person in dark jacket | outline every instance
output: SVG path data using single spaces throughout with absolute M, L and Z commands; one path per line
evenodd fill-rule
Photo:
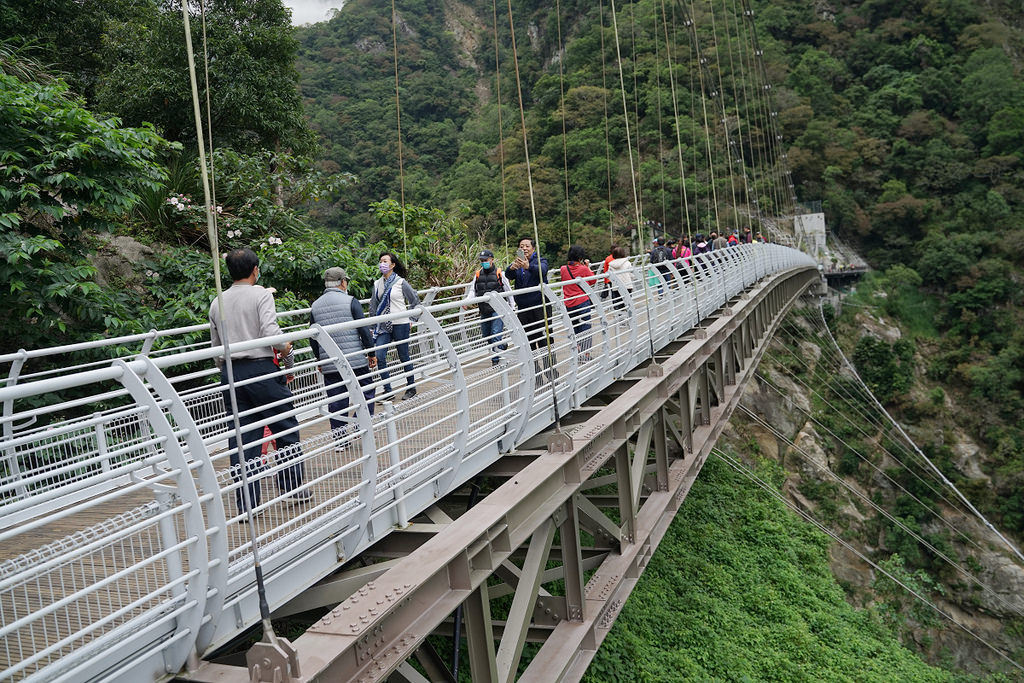
M 552 323 L 550 306 L 545 300 L 543 292 L 539 290 L 514 295 L 517 311 L 517 317 L 527 333 L 531 349 L 536 353 L 544 347 L 546 338 L 545 316 L 548 320 L 548 326 Z M 517 256 L 506 272 L 516 291 L 538 287 L 547 282 L 548 266 L 547 259 L 540 257 L 536 250 L 536 245 L 532 237 L 519 238 L 518 246 L 523 256 Z M 551 363 L 547 353 L 543 353 L 542 360 L 545 371 L 549 368 Z
M 310 323 L 325 327 L 364 318 L 362 307 L 358 299 L 347 292 L 349 277 L 342 267 L 331 267 L 324 272 L 324 292 L 311 306 Z M 372 383 L 372 371 L 377 365 L 372 336 L 368 326 L 338 330 L 327 330 L 331 338 L 338 346 L 352 368 L 361 387 L 365 387 Z M 349 391 L 333 361 L 319 364 L 328 398 L 333 399 L 329 404 L 331 430 L 344 429 L 346 422 L 340 417 L 349 408 Z M 325 347 L 312 338 L 311 347 L 314 354 L 320 361 L 329 361 L 330 357 Z M 369 403 L 369 413 L 374 414 L 373 390 L 364 390 L 364 396 Z
M 479 254 L 480 266 L 467 288 L 466 299 L 484 296 L 491 292 L 511 292 L 511 286 L 504 272 L 495 265 L 493 252 L 485 249 Z M 507 345 L 503 343 L 499 344 L 504 327 L 504 321 L 488 302 L 481 302 L 478 306 L 482 340 L 491 347 L 493 354 L 492 365 L 496 365 L 501 361 L 497 353 L 506 349 Z
M 506 272 L 516 291 L 537 287 L 547 282 L 548 268 L 547 259 L 539 257 L 532 237 L 522 237 L 519 241 L 518 247 L 523 253 L 522 257 L 517 256 Z M 515 295 L 514 299 L 517 307 L 517 316 L 527 332 L 532 350 L 537 351 L 542 347 L 544 340 L 544 295 L 540 290 Z

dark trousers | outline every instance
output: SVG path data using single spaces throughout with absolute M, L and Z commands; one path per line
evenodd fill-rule
M 386 358 L 388 350 L 387 345 L 402 342 L 395 345 L 401 364 L 401 369 L 406 378 L 406 383 L 411 386 L 414 382 L 413 367 L 410 358 L 409 340 L 411 332 L 411 324 L 392 324 L 392 331 L 382 330 L 378 335 L 376 341 L 377 348 L 375 352 L 378 368 L 381 378 L 387 382 L 384 386 L 385 392 L 390 392 L 392 388 L 389 380 L 391 375 L 387 370 L 387 362 Z
M 567 309 L 570 317 L 579 352 L 583 353 L 590 349 L 592 340 L 588 333 L 591 329 L 591 312 L 594 305 L 588 300 L 577 306 Z
M 260 504 L 261 492 L 259 475 L 261 455 L 261 445 L 255 442 L 263 437 L 264 426 L 268 427 L 275 437 L 278 450 L 278 465 L 293 460 L 301 460 L 295 464 L 282 469 L 276 474 L 279 491 L 286 494 L 302 484 L 303 477 L 302 452 L 297 418 L 293 416 L 281 417 L 281 413 L 293 411 L 292 394 L 283 376 L 270 377 L 240 386 L 241 382 L 277 372 L 280 368 L 270 359 L 233 360 L 236 399 L 240 418 L 244 455 L 249 482 L 249 494 L 254 508 Z M 230 430 L 229 441 L 230 457 L 235 481 L 242 481 L 234 429 Z M 243 492 L 240 487 L 235 493 L 239 512 L 245 510 Z M 231 410 L 230 392 L 224 391 L 223 398 L 226 409 Z M 222 384 L 227 384 L 226 371 L 222 375 Z M 279 401 L 287 401 L 279 405 L 264 407 Z M 250 410 L 255 411 L 248 415 L 241 415 Z
M 338 416 L 348 409 L 350 403 L 349 398 L 349 389 L 342 381 L 341 377 L 338 373 L 330 372 L 323 372 L 323 379 L 326 392 L 329 398 L 333 399 L 328 406 L 331 415 L 329 419 L 332 430 L 344 427 L 347 423 Z M 373 382 L 372 375 L 368 366 L 353 368 L 360 386 L 365 387 Z M 374 414 L 375 403 L 373 401 L 375 390 L 363 390 L 363 394 L 368 402 L 370 416 Z
M 537 304 L 536 306 L 525 308 L 521 305 L 517 311 L 517 317 L 526 330 L 531 349 L 535 351 L 540 350 L 545 344 L 544 310 L 547 309 L 548 315 L 548 323 L 549 327 L 553 325 L 553 321 L 551 317 L 551 309 L 546 305 Z

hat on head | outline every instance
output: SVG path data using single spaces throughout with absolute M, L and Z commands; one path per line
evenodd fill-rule
M 488 259 L 495 257 L 491 250 L 485 249 L 480 252 L 478 259 L 482 261 Z
M 326 270 L 324 274 L 324 282 L 326 287 L 336 287 L 343 281 L 350 280 L 344 268 L 338 267 L 331 267 Z

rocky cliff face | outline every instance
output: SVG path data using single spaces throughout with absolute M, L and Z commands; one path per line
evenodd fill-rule
M 793 505 L 817 518 L 856 549 L 855 553 L 836 541 L 831 552 L 832 570 L 853 603 L 860 606 L 891 607 L 892 599 L 878 591 L 879 572 L 856 554 L 860 553 L 879 564 L 896 552 L 905 555 L 907 580 L 928 591 L 928 599 L 965 628 L 961 628 L 903 595 L 900 612 L 904 640 L 914 645 L 933 663 L 950 665 L 976 673 L 1008 670 L 1008 663 L 981 640 L 1018 659 L 1024 649 L 1024 568 L 1009 549 L 921 464 L 915 453 L 896 442 L 883 416 L 854 391 L 858 383 L 823 332 L 817 310 L 795 311 L 774 340 L 719 444 L 753 460 L 763 457 L 780 464 L 787 475 L 782 489 Z M 915 439 L 941 440 L 950 450 L 948 476 L 982 486 L 987 479 L 984 469 L 987 454 L 959 426 L 922 421 L 907 428 Z M 857 312 L 855 328 L 891 342 L 900 338 L 900 328 L 884 320 Z M 926 539 L 934 549 L 923 548 L 900 525 Z M 955 402 L 946 394 L 944 415 L 957 414 Z M 910 400 L 924 400 L 925 388 L 915 385 Z M 887 519 L 874 505 L 891 513 L 900 523 Z M 959 565 L 956 569 L 939 554 Z

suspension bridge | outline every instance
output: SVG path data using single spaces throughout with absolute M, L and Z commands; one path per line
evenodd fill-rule
M 393 393 L 379 393 L 373 415 L 346 357 L 336 348 L 326 362 L 300 350 L 293 374 L 294 404 L 279 407 L 300 420 L 301 455 L 270 450 L 256 471 L 265 488 L 252 529 L 234 503 L 239 476 L 230 466 L 226 437 L 230 426 L 214 362 L 224 349 L 178 342 L 194 328 L 3 356 L 9 375 L 3 389 L 3 477 L 0 486 L 0 652 L 3 680 L 161 680 L 177 675 L 193 680 L 424 680 L 408 663 L 430 633 L 465 629 L 474 680 L 514 680 L 525 642 L 544 642 L 526 671 L 531 677 L 579 679 L 693 482 L 782 314 L 820 275 L 809 256 L 779 245 L 750 244 L 672 262 L 666 274 L 638 262 L 618 288 L 619 308 L 582 280 L 594 307 L 593 327 L 578 338 L 556 284 L 540 288 L 551 315 L 548 329 L 553 368 L 537 373 L 540 359 L 508 298 L 487 295 L 506 323 L 499 363 L 460 287 L 424 291 L 412 342 L 417 397 L 399 402 Z M 252 560 L 253 542 L 261 553 L 268 605 L 278 616 L 329 606 L 330 611 L 294 642 L 262 642 L 250 649 L 248 669 L 201 659 L 261 620 Z M 321 365 L 338 367 L 353 406 L 345 428 L 330 431 Z M 300 311 L 282 314 L 285 333 L 253 344 L 316 340 L 330 348 L 330 328 L 309 327 Z M 275 485 L 275 474 L 300 459 L 311 500 L 295 505 Z M 40 360 L 86 358 L 101 352 L 115 359 L 66 363 L 58 369 L 31 371 Z M 503 619 L 491 618 L 490 601 L 512 595 L 511 607 Z M 504 482 L 485 493 L 472 485 L 482 477 Z M 564 595 L 544 588 L 561 581 Z M 342 325 L 376 325 L 373 318 Z
M 403 387 L 375 372 L 367 388 L 330 333 L 378 325 L 394 315 L 329 326 L 309 325 L 309 309 L 280 313 L 283 334 L 231 346 L 233 351 L 292 342 L 297 362 L 276 375 L 289 383 L 295 400 L 272 405 L 279 417 L 296 418 L 298 446 L 279 449 L 270 433 L 239 447 L 262 445 L 263 457 L 243 472 L 231 464 L 234 418 L 226 408 L 218 367 L 225 349 L 211 348 L 203 325 L 0 356 L 6 379 L 0 391 L 0 681 L 435 681 L 458 680 L 459 656 L 444 662 L 427 640 L 437 634 L 463 647 L 473 681 L 580 680 L 730 419 L 785 313 L 811 288 L 823 286 L 824 262 L 781 244 L 751 243 L 659 263 L 633 256 L 631 270 L 612 281 L 575 280 L 592 304 L 591 327 L 582 331 L 564 304 L 563 282 L 539 286 L 543 324 L 522 324 L 513 294 L 466 299 L 463 285 L 421 291 L 411 338 L 411 370 L 401 367 L 394 343 L 388 352 L 392 380 L 407 374 L 416 396 L 399 399 Z M 658 152 L 642 148 L 637 100 L 629 109 L 615 2 L 609 7 L 629 165 L 635 243 L 645 245 L 641 164 L 656 157 L 663 178 L 676 172 L 661 146 L 662 129 L 675 129 L 680 199 L 671 211 L 662 179 L 660 226 L 678 225 L 688 244 L 704 226 L 755 224 L 777 243 L 799 211 L 749 3 L 744 0 L 716 21 L 713 6 L 701 10 L 699 32 L 692 2 L 652 14 L 659 64 L 664 54 L 671 106 L 658 102 Z M 291 642 L 270 632 L 238 658 L 218 655 L 263 621 L 312 612 L 323 615 Z M 693 136 L 684 162 L 673 53 L 687 59 Z M 508 18 L 535 239 L 538 231 L 511 5 Z M 500 340 L 482 334 L 476 305 L 487 303 L 504 322 Z M 567 243 L 572 243 L 565 108 L 561 107 Z M 263 494 L 250 513 L 237 503 L 244 477 L 260 481 Z M 612 175 L 607 98 L 604 110 L 610 216 Z M 328 388 L 339 389 L 350 407 L 332 413 Z M 205 155 L 197 85 L 193 77 L 200 156 Z M 280 489 L 284 472 L 302 471 L 298 488 Z M 397 108 L 400 113 L 397 33 L 393 33 Z M 404 203 L 401 119 L 397 159 Z M 209 213 L 212 252 L 219 252 L 214 215 Z M 504 140 L 498 143 L 505 205 Z M 325 360 L 310 352 L 311 340 L 328 352 Z M 704 196 L 687 195 L 688 181 L 700 186 Z M 598 13 L 604 60 L 604 4 Z M 835 262 L 855 263 L 837 246 Z M 340 385 L 325 387 L 324 376 L 340 376 Z M 677 33 L 689 46 L 676 52 Z

